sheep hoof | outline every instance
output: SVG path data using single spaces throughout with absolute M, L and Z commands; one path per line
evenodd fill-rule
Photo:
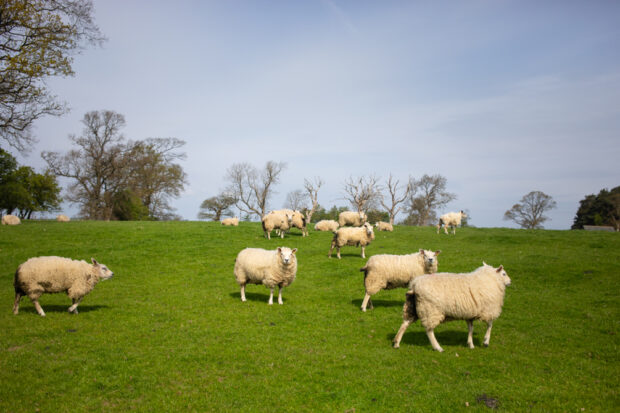
M 489 347 L 489 343 L 483 343 L 484 348 L 485 347 Z
M 393 348 L 395 349 L 399 349 L 399 347 L 400 347 L 398 343 L 393 343 Z

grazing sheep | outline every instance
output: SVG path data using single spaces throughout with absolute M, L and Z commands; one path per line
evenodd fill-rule
M 334 233 L 328 257 L 331 258 L 332 252 L 335 246 L 337 249 L 337 255 L 338 259 L 341 259 L 340 250 L 341 247 L 346 245 L 353 246 L 361 246 L 361 257 L 365 259 L 365 246 L 371 243 L 371 241 L 375 239 L 375 235 L 372 226 L 367 222 L 361 227 L 346 227 L 340 228 Z
M 406 255 L 392 255 L 384 254 L 372 256 L 360 271 L 364 272 L 364 283 L 366 293 L 361 308 L 365 313 L 368 303 L 370 303 L 370 309 L 374 308 L 371 300 L 371 296 L 384 289 L 404 288 L 406 287 L 410 289 L 414 278 L 423 274 L 429 274 L 437 272 L 438 263 L 437 258 L 441 251 L 432 251 L 420 249 L 419 252 Z
M 337 231 L 339 227 L 339 223 L 333 220 L 321 220 L 315 224 L 314 229 L 318 231 L 329 231 L 333 232 Z
M 457 226 L 461 225 L 461 219 L 468 217 L 462 210 L 459 212 L 453 212 L 447 213 L 441 216 L 437 225 L 437 233 L 439 234 L 442 225 L 444 226 L 444 230 L 447 235 L 448 233 L 448 227 L 452 227 L 454 235 Z
M 302 238 L 308 235 L 306 218 L 303 213 L 297 210 L 283 209 L 279 211 L 291 216 L 290 229 L 294 227 L 300 229 L 302 233 Z
M 17 216 L 13 215 L 4 215 L 1 220 L 1 224 L 4 225 L 19 225 L 21 222 L 19 218 Z
M 235 218 L 226 218 L 221 221 L 221 225 L 226 226 L 238 226 L 239 222 L 239 218 L 237 217 L 233 217 Z
M 83 297 L 89 293 L 99 281 L 111 278 L 114 274 L 104 265 L 91 258 L 92 264 L 67 258 L 52 256 L 34 257 L 21 264 L 16 271 L 14 280 L 15 298 L 13 313 L 18 314 L 20 298 L 26 294 L 32 301 L 39 315 L 46 316 L 38 301 L 39 297 L 44 293 L 51 293 L 66 292 L 74 304 L 69 307 L 68 312 L 78 314 L 77 308 Z
M 283 305 L 282 296 L 282 289 L 292 283 L 296 277 L 297 265 L 296 255 L 297 249 L 292 249 L 285 247 L 279 247 L 275 250 L 266 250 L 258 248 L 247 248 L 239 252 L 235 261 L 234 272 L 235 278 L 241 289 L 241 301 L 246 302 L 245 289 L 246 284 L 262 284 L 270 289 L 269 305 L 273 305 L 273 294 L 275 286 L 279 287 L 278 296 L 278 303 Z
M 70 220 L 70 218 L 68 216 L 61 214 L 56 217 L 56 221 L 61 222 L 69 222 Z
M 378 231 L 388 231 L 392 232 L 393 230 L 393 225 L 389 223 L 381 221 L 379 221 L 375 223 L 375 227 L 376 227 Z
M 364 212 L 343 211 L 339 215 L 339 224 L 341 228 L 346 225 L 350 225 L 356 227 L 360 227 L 366 222 L 367 218 Z
M 264 216 L 263 215 L 262 222 L 262 227 L 266 238 L 270 239 L 271 232 L 275 229 L 280 231 L 280 237 L 283 238 L 286 231 L 289 230 L 292 222 L 292 215 L 281 211 L 272 211 Z
M 484 346 L 488 346 L 493 322 L 501 313 L 506 286 L 510 285 L 511 281 L 503 267 L 494 268 L 483 262 L 483 266 L 470 273 L 464 274 L 441 273 L 425 275 L 415 278 L 412 284 L 412 290 L 407 292 L 405 304 L 403 310 L 403 322 L 394 339 L 394 348 L 398 348 L 403 335 L 409 325 L 419 319 L 426 332 L 433 349 L 442 352 L 443 350 L 437 341 L 434 334 L 434 328 L 444 321 L 459 320 L 466 320 L 468 327 L 468 336 L 467 343 L 470 348 L 474 348 L 473 339 L 473 320 L 478 319 L 487 323 L 487 329 L 483 342 Z

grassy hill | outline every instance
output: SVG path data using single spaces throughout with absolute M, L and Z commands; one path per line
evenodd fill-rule
M 237 228 L 202 222 L 26 222 L 17 227 L 0 227 L 0 330 L 0 412 L 95 411 L 448 411 L 494 407 L 509 411 L 613 411 L 619 409 L 620 237 L 615 233 L 463 228 L 455 236 L 437 235 L 433 228 L 397 227 L 393 233 L 381 232 L 366 250 L 367 256 L 383 253 L 406 254 L 422 248 L 440 250 L 439 271 L 469 272 L 485 262 L 496 266 L 503 264 L 513 282 L 507 290 L 503 314 L 494 324 L 490 348 L 481 347 L 485 324 L 475 321 L 474 350 L 466 347 L 467 329 L 464 320 L 443 324 L 435 330 L 444 353 L 433 352 L 419 323 L 410 327 L 397 351 L 390 344 L 400 324 L 404 290 L 382 291 L 373 298 L 375 309 L 366 313 L 359 311 L 364 292 L 360 248 L 344 247 L 341 260 L 326 258 L 332 234 L 312 232 L 304 239 L 296 229 L 284 239 L 264 240 L 259 224 L 243 223 Z M 44 295 L 40 301 L 48 316 L 39 318 L 28 298 L 22 299 L 19 316 L 12 315 L 14 271 L 29 256 L 56 255 L 88 260 L 92 256 L 115 271 L 115 277 L 96 286 L 79 307 L 79 316 L 66 313 L 71 301 L 64 295 Z M 247 286 L 248 301 L 242 304 L 232 271 L 236 254 L 245 247 L 274 248 L 281 245 L 299 248 L 297 281 L 283 291 L 284 305 L 267 306 L 268 290 L 261 286 Z

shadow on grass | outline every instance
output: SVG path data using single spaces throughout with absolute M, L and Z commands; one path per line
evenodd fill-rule
M 249 292 L 248 293 L 247 289 L 245 294 L 248 301 L 252 301 L 263 302 L 267 303 L 269 299 L 269 294 L 265 294 Z M 241 301 L 241 297 L 240 292 L 236 292 L 234 293 L 230 293 L 229 295 L 236 300 Z M 277 290 L 278 289 L 274 290 L 274 301 L 277 301 Z
M 435 336 L 437 340 L 442 347 L 446 345 L 450 346 L 454 346 L 467 348 L 467 332 L 452 330 L 437 332 L 435 329 Z M 403 336 L 400 345 L 401 349 L 404 345 L 423 346 L 432 349 L 428 338 L 425 331 L 407 331 Z M 392 343 L 397 331 L 391 333 L 386 336 L 388 340 Z M 483 344 L 474 337 L 474 346 L 479 347 Z
M 378 300 L 371 298 L 374 307 L 402 307 L 404 304 L 404 300 Z M 355 306 L 360 308 L 363 301 L 363 299 L 354 299 L 350 302 Z M 366 311 L 372 311 L 369 303 Z
M 70 302 L 67 306 L 59 305 L 47 305 L 41 304 L 42 309 L 46 313 L 68 313 L 68 309 L 71 305 Z M 97 311 L 101 309 L 109 309 L 110 307 L 106 305 L 79 305 L 77 309 L 78 311 L 78 315 L 81 313 L 87 313 L 93 311 Z M 26 304 L 22 303 L 19 308 L 19 313 L 32 313 L 37 314 L 36 310 L 31 303 Z

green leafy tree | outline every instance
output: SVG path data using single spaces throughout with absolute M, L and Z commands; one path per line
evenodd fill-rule
M 149 210 L 143 203 L 141 198 L 131 190 L 127 189 L 120 191 L 114 195 L 113 218 L 122 221 L 128 221 L 151 220 Z
M 605 225 L 614 226 L 616 230 L 620 230 L 620 185 L 610 190 L 603 189 L 596 195 L 587 195 L 584 199 L 580 201 L 580 205 L 575 217 L 571 229 L 583 229 L 584 225 Z
M 65 113 L 67 109 L 65 104 L 58 101 L 45 83 L 48 78 L 58 76 L 65 77 L 73 75 L 73 56 L 87 44 L 100 44 L 104 39 L 93 19 L 93 6 L 91 0 L 1 0 L 0 5 L 0 138 L 22 153 L 26 153 L 34 141 L 31 126 L 36 119 L 46 115 L 59 116 Z

